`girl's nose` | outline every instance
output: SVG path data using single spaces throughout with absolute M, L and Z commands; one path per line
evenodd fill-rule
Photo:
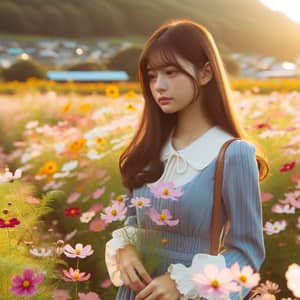
M 158 75 L 156 79 L 155 86 L 156 91 L 160 93 L 166 90 L 167 86 L 165 79 L 164 80 L 163 76 Z

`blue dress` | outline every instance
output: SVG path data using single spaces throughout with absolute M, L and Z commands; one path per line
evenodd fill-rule
M 184 193 L 177 201 L 169 199 L 161 199 L 155 198 L 146 184 L 139 188 L 133 190 L 133 196 L 146 197 L 150 199 L 154 208 L 159 211 L 165 208 L 169 209 L 173 217 L 181 219 L 179 224 L 173 227 L 169 226 L 158 226 L 152 222 L 147 214 L 148 208 L 130 208 L 125 224 L 143 228 L 143 235 L 146 241 L 154 240 L 159 241 L 163 240 L 168 241 L 164 245 L 157 243 L 161 254 L 168 258 L 162 261 L 150 274 L 153 278 L 166 272 L 170 264 L 180 263 L 186 266 L 190 266 L 194 255 L 198 253 L 205 253 L 209 254 L 211 214 L 212 209 L 214 181 L 217 157 L 187 183 L 181 186 Z M 244 140 L 236 140 L 229 145 L 225 154 L 222 193 L 223 198 L 221 216 L 221 224 L 225 224 L 226 220 L 230 220 L 230 228 L 224 239 L 224 249 L 222 254 L 225 258 L 226 266 L 231 266 L 234 262 L 238 262 L 240 266 L 251 265 L 255 271 L 258 271 L 265 257 L 265 251 L 262 226 L 262 211 L 258 169 L 255 157 L 255 146 Z M 124 285 L 118 288 L 116 300 L 134 300 L 136 295 L 134 291 Z M 229 294 L 231 299 L 239 300 L 239 292 Z M 242 293 L 243 298 L 247 295 L 249 289 L 243 288 Z

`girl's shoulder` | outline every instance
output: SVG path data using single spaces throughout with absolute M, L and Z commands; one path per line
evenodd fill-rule
M 230 143 L 230 144 L 227 148 L 225 154 L 225 161 L 226 159 L 226 158 L 231 160 L 234 159 L 238 160 L 239 159 L 244 159 L 248 157 L 248 158 L 255 157 L 256 148 L 255 147 L 252 142 L 243 139 L 239 139 Z

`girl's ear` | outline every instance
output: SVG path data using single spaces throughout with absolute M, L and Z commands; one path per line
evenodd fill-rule
M 198 71 L 198 78 L 201 85 L 205 85 L 212 79 L 213 75 L 212 69 L 210 63 L 208 62 L 206 62 L 202 68 Z

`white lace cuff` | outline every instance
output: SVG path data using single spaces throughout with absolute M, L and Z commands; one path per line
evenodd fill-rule
M 114 286 L 119 286 L 123 285 L 123 281 L 121 279 L 120 273 L 116 259 L 116 251 L 121 248 L 123 248 L 126 244 L 130 243 L 134 243 L 136 240 L 136 232 L 137 228 L 133 226 L 125 226 L 112 232 L 112 239 L 106 242 L 105 249 L 105 261 L 107 270 L 111 281 Z
M 224 256 L 220 254 L 216 256 L 205 254 L 200 253 L 195 255 L 194 255 L 192 263 L 190 267 L 186 267 L 185 265 L 181 264 L 171 264 L 168 268 L 168 272 L 170 273 L 170 277 L 175 281 L 178 290 L 183 296 L 179 299 L 182 300 L 195 299 L 202 296 L 198 294 L 196 286 L 192 279 L 195 274 L 203 271 L 204 267 L 208 264 L 215 264 L 219 269 L 226 268 L 225 260 Z M 206 298 L 211 300 L 214 298 Z

